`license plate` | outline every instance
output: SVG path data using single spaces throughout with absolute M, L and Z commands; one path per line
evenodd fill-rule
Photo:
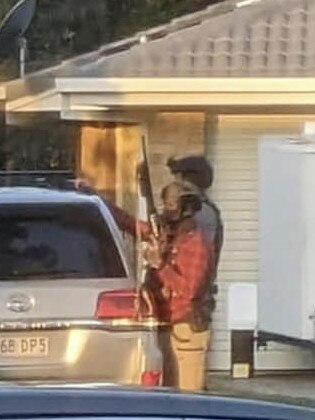
M 49 352 L 49 339 L 44 337 L 10 337 L 6 338 L 0 338 L 0 357 L 41 357 L 48 356 Z

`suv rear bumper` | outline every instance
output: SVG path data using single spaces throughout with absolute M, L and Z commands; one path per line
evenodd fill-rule
M 83 328 L 81 320 L 77 327 L 61 325 L 54 329 L 52 324 L 47 328 L 5 330 L 0 332 L 0 348 L 3 340 L 16 340 L 45 339 L 49 345 L 49 349 L 46 355 L 32 357 L 30 354 L 26 357 L 21 354 L 0 354 L 0 377 L 4 380 L 14 380 L 18 379 L 31 380 L 46 380 L 50 379 L 59 380 L 94 380 L 111 383 L 140 384 L 142 375 L 145 371 L 162 371 L 162 355 L 159 348 L 157 326 L 142 325 L 137 329 L 135 325 L 128 326 L 127 324 L 115 325 L 88 324 Z

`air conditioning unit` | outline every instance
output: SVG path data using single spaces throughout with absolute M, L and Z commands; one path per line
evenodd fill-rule
M 308 137 L 285 138 L 277 137 L 265 137 L 260 140 L 259 149 L 259 259 L 258 312 L 258 330 L 295 339 L 315 341 L 315 142 Z

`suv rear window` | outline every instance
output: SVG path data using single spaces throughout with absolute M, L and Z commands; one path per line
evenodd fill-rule
M 38 205 L 1 205 L 0 214 L 0 280 L 8 280 L 70 278 L 87 278 L 124 277 L 126 273 L 121 258 L 110 231 L 98 209 L 93 204 L 61 204 Z

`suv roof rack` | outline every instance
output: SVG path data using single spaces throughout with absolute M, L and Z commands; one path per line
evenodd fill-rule
M 33 170 L 31 171 L 0 171 L 0 187 L 11 187 L 15 186 L 26 187 L 34 187 L 49 188 L 61 190 L 76 190 L 73 182 L 75 178 L 73 171 L 59 170 Z

